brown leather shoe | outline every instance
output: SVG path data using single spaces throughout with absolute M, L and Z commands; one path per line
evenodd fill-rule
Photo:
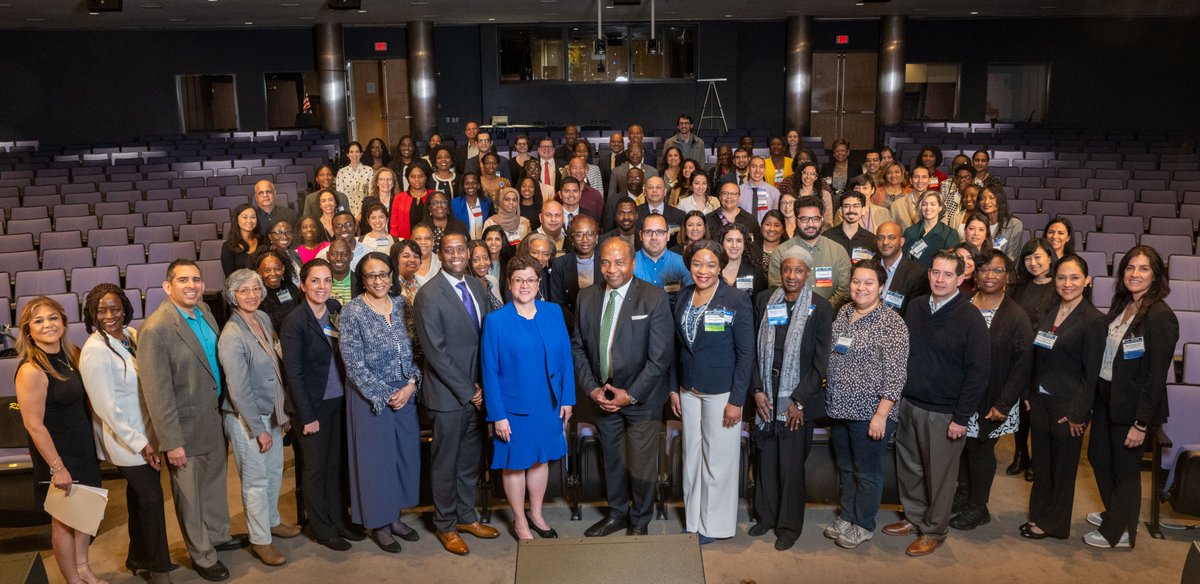
M 466 555 L 470 552 L 468 546 L 458 533 L 454 532 L 442 532 L 438 531 L 436 536 L 446 550 L 457 555 Z
M 301 532 L 300 528 L 289 524 L 279 523 L 281 524 L 275 526 L 270 529 L 271 534 L 276 537 L 285 538 L 293 538 L 299 536 Z
M 469 533 L 476 537 L 483 539 L 493 539 L 498 538 L 500 534 L 498 530 L 490 526 L 485 525 L 478 521 L 470 524 L 457 524 L 456 531 L 462 533 Z
M 260 559 L 265 564 L 269 566 L 280 566 L 286 564 L 286 558 L 271 544 L 260 545 L 258 544 L 251 544 L 251 552 Z
M 922 535 L 913 541 L 906 549 L 906 554 L 910 556 L 917 557 L 924 556 L 930 554 L 941 545 L 942 540 L 926 535 Z
M 882 528 L 882 532 L 887 535 L 898 536 L 914 535 L 918 533 L 917 527 L 906 519 L 895 523 L 890 524 Z

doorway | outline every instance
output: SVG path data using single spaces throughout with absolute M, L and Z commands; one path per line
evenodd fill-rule
M 986 118 L 994 122 L 1018 122 L 1037 123 L 1043 121 L 1047 108 L 1050 78 L 1050 65 L 1043 63 L 1025 63 L 1021 64 L 988 64 Z
M 390 149 L 394 148 L 400 138 L 412 133 L 412 118 L 410 111 L 409 79 L 406 59 L 384 59 L 380 60 L 351 61 L 349 67 L 350 91 L 351 95 L 349 116 L 351 139 L 364 143 L 376 137 L 383 139 Z
M 878 55 L 873 52 L 818 52 L 813 54 L 813 78 L 811 124 L 813 134 L 821 137 L 825 148 L 830 149 L 835 139 L 843 138 L 849 141 L 852 148 L 861 150 L 871 148 L 875 142 L 875 133 Z
M 235 79 L 234 75 L 177 75 L 176 79 L 178 104 L 181 124 L 184 133 L 200 131 L 235 131 L 239 129 L 239 120 Z

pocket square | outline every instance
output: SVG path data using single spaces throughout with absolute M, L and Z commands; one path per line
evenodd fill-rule
M 648 318 L 648 317 L 647 313 L 642 315 L 635 315 L 631 317 L 631 320 L 635 321 L 644 319 Z

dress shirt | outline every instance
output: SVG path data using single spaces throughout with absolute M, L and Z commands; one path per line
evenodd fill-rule
M 198 307 L 193 308 L 191 314 L 179 307 L 175 306 L 199 342 L 204 351 L 215 380 L 218 396 L 222 391 L 222 383 L 217 352 L 218 337 L 216 332 L 207 323 Z
M 739 187 L 741 194 L 739 201 L 740 207 L 755 217 L 757 221 L 761 222 L 767 211 L 778 208 L 780 196 L 780 191 L 775 187 L 765 182 L 754 184 L 748 180 Z M 759 208 L 759 196 L 756 191 L 764 198 L 765 206 Z
M 609 357 L 607 361 L 610 366 L 610 374 L 611 372 L 611 362 L 612 348 L 618 322 L 617 318 L 619 315 L 625 299 L 629 290 L 633 278 L 615 290 L 617 292 L 611 308 L 615 313 L 613 317 L 613 328 L 610 332 L 606 347 L 606 351 Z M 606 311 L 609 310 L 609 299 L 610 293 L 614 290 L 606 288 L 603 300 L 601 318 L 600 322 L 603 323 Z M 606 383 L 608 380 L 600 380 L 601 383 Z
M 944 306 L 960 294 L 960 292 L 957 288 L 950 296 L 943 301 L 939 302 L 936 302 L 932 293 L 929 297 L 929 304 L 931 309 L 931 313 L 935 313 Z
M 681 255 L 666 249 L 657 261 L 650 258 L 643 249 L 638 251 L 635 255 L 635 276 L 659 288 L 671 293 L 676 293 L 681 285 L 689 285 L 693 283 L 689 272 L 684 263 Z M 667 289 L 667 284 L 671 284 L 671 289 Z

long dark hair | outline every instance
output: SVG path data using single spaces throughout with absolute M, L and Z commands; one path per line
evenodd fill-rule
M 976 210 L 981 210 L 980 200 L 985 192 L 993 195 L 996 200 L 997 209 L 996 214 L 996 224 L 1000 231 L 1007 229 L 1009 221 L 1012 219 L 1012 215 L 1008 208 L 1006 195 L 1003 187 L 995 184 L 989 184 L 983 188 L 977 198 L 976 205 Z
M 1068 236 L 1067 241 L 1064 245 L 1063 252 L 1064 256 L 1074 254 L 1074 230 L 1073 225 L 1068 218 L 1060 215 L 1050 220 L 1046 225 L 1043 231 L 1043 237 L 1047 233 L 1050 226 L 1056 224 L 1062 224 L 1065 228 Z M 1051 258 L 1055 257 L 1052 251 Z
M 1035 238 L 1027 242 L 1023 247 L 1016 263 L 1016 285 L 1022 285 L 1033 281 L 1034 277 L 1025 266 L 1025 261 L 1027 257 L 1033 254 L 1039 249 L 1043 250 L 1047 255 L 1051 263 L 1047 274 L 1052 275 L 1054 270 L 1054 253 L 1052 248 L 1048 241 L 1044 238 Z
M 511 244 L 503 227 L 497 224 L 493 224 L 485 228 L 479 239 L 486 242 L 488 234 L 494 232 L 498 233 L 502 241 L 502 245 L 498 260 L 503 267 L 510 259 L 516 255 L 516 246 Z
M 123 326 L 128 326 L 133 318 L 134 310 L 131 302 L 120 287 L 111 283 L 101 283 L 96 286 L 87 294 L 84 304 L 84 318 L 85 328 L 88 333 L 98 332 L 104 341 L 107 348 L 120 358 L 120 356 L 108 341 L 108 336 L 102 326 L 98 326 L 98 304 L 101 299 L 108 294 L 115 294 L 121 303 L 124 313 Z M 132 336 L 129 340 L 131 345 L 136 350 Z M 122 359 L 123 367 L 127 367 L 127 363 Z
M 1128 266 L 1131 259 L 1139 255 L 1147 257 L 1153 276 L 1153 281 L 1143 297 L 1136 313 L 1128 328 L 1130 332 L 1138 330 L 1152 306 L 1156 303 L 1165 299 L 1170 293 L 1170 288 L 1166 265 L 1161 256 L 1152 246 L 1139 245 L 1134 247 L 1123 256 L 1115 273 L 1116 283 L 1113 299 L 1107 316 L 1110 322 L 1119 316 L 1133 301 L 1133 295 L 1125 286 L 1123 275 Z
M 385 142 L 380 138 L 376 137 L 371 139 L 368 143 L 365 150 L 362 151 L 363 158 L 369 158 L 373 163 L 367 166 L 373 166 L 374 161 L 376 160 L 371 153 L 371 146 L 377 142 L 381 145 L 381 156 L 378 160 L 383 166 L 387 166 L 391 160 L 391 156 L 388 148 Z
M 281 263 L 283 267 L 283 277 L 281 287 L 291 283 L 296 275 L 292 273 L 292 267 L 290 259 L 281 251 L 272 247 L 265 247 L 258 250 L 247 262 L 247 267 L 257 272 L 263 261 L 268 257 L 273 257 Z
M 403 291 L 403 286 L 398 265 L 398 259 L 402 252 L 406 249 L 421 257 L 421 251 L 419 246 L 411 239 L 400 239 L 392 247 L 389 259 L 389 264 L 392 269 L 392 286 L 389 293 L 393 297 L 402 295 Z
M 240 227 L 238 224 L 238 217 L 247 210 L 254 211 L 254 207 L 248 204 L 241 204 L 236 207 L 231 218 L 232 221 L 227 238 L 227 242 L 234 251 L 250 251 L 250 245 L 248 241 L 243 238 Z M 251 237 L 254 241 L 256 247 L 261 242 L 257 227 L 251 231 Z

